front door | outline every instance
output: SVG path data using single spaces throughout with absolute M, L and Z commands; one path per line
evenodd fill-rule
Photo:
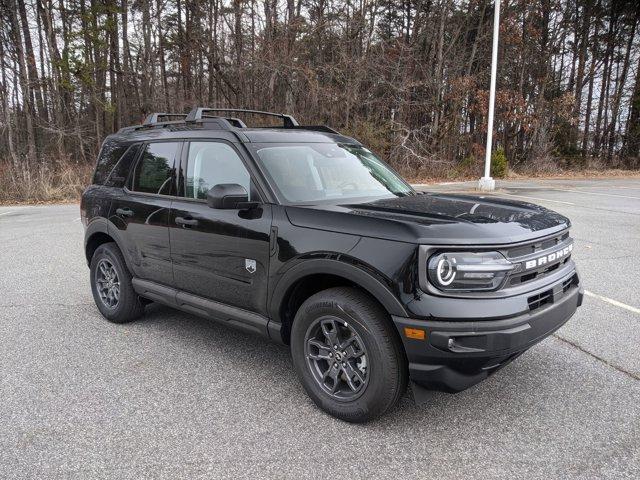
M 179 199 L 174 199 L 169 219 L 172 262 L 176 287 L 181 290 L 225 304 L 264 314 L 266 310 L 270 231 L 272 219 L 271 205 L 265 204 L 253 210 L 230 210 L 210 208 L 206 202 L 207 190 L 218 184 L 240 184 L 250 193 L 250 200 L 260 200 L 259 195 L 240 154 L 231 143 L 219 141 L 193 141 L 185 144 Z
M 113 200 L 110 209 L 110 222 L 118 231 L 120 242 L 130 263 L 132 274 L 136 277 L 168 285 L 173 284 L 173 273 L 171 265 L 168 222 L 171 203 L 171 196 L 175 187 L 175 173 L 174 162 L 178 159 L 182 142 L 157 142 L 145 144 L 137 162 L 128 180 L 127 186 L 118 197 Z

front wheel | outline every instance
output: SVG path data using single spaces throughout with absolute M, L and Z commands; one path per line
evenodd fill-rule
M 406 360 L 400 340 L 386 312 L 369 296 L 356 288 L 338 287 L 322 291 L 308 298 L 299 309 L 294 320 L 291 335 L 291 351 L 296 372 L 309 396 L 321 409 L 338 418 L 350 422 L 364 422 L 380 416 L 395 406 L 406 389 L 408 375 Z

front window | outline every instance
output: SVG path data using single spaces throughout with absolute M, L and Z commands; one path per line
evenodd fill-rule
M 257 147 L 256 151 L 260 164 L 281 197 L 288 203 L 292 204 L 350 200 L 381 197 L 403 196 L 415 194 L 413 189 L 379 159 L 364 147 L 354 145 L 318 143 L 314 144 L 264 144 Z
M 218 184 L 238 184 L 244 187 L 246 191 L 250 194 L 250 176 L 241 159 L 232 147 L 224 143 L 218 142 L 191 142 L 189 148 L 186 181 L 186 197 L 196 199 L 206 199 L 208 190 Z

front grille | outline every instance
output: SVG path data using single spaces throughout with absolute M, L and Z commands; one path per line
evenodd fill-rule
M 510 248 L 505 252 L 508 259 L 514 259 L 528 255 L 535 252 L 550 249 L 556 246 L 569 238 L 569 232 L 565 231 L 557 235 L 540 240 L 533 241 L 525 245 L 521 245 L 516 247 Z
M 529 310 L 533 311 L 543 306 L 548 304 L 553 303 L 554 299 L 553 293 L 553 289 L 549 289 L 533 296 L 528 297 L 527 301 L 528 301 Z M 563 296 L 571 287 L 578 284 L 578 278 L 575 274 L 562 282 L 562 288 L 561 293 L 557 294 L 556 298 Z
M 545 305 L 553 302 L 553 290 L 549 289 L 539 294 L 532 296 L 528 298 L 528 303 L 530 311 L 535 310 Z
M 511 274 L 509 278 L 509 285 L 513 286 L 518 285 L 540 278 L 542 278 L 555 271 L 559 269 L 563 265 L 569 262 L 571 256 L 569 255 L 562 260 L 545 268 L 535 271 L 528 273 L 520 273 L 522 274 L 515 273 Z
M 563 280 L 562 289 L 563 294 L 567 292 L 571 287 L 571 286 L 579 284 L 578 283 L 578 279 L 577 275 L 573 275 L 572 277 L 564 281 Z
M 527 260 L 534 259 L 556 252 L 571 243 L 568 230 L 559 234 L 525 244 L 503 250 L 502 252 L 508 260 L 517 265 L 515 270 L 508 276 L 506 286 L 516 286 L 537 280 L 550 275 L 560 269 L 570 261 L 571 257 L 570 253 L 562 256 L 556 260 L 550 262 L 535 268 L 525 269 L 524 264 Z

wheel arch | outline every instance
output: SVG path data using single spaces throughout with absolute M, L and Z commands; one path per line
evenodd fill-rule
M 378 302 L 389 315 L 408 316 L 405 308 L 382 280 L 358 266 L 335 259 L 311 259 L 299 264 L 287 271 L 278 282 L 271 297 L 269 313 L 271 318 L 269 329 L 273 337 L 278 331 L 283 342 L 288 344 L 290 331 L 295 314 L 300 305 L 313 294 L 325 289 L 338 286 L 351 286 L 359 288 L 365 292 Z
M 131 266 L 126 254 L 122 246 L 122 242 L 118 235 L 113 228 L 109 228 L 107 219 L 98 219 L 91 222 L 87 228 L 85 234 L 85 256 L 88 266 L 91 262 L 91 260 L 97 248 L 102 244 L 112 242 L 116 244 L 122 253 L 127 267 L 131 271 Z

